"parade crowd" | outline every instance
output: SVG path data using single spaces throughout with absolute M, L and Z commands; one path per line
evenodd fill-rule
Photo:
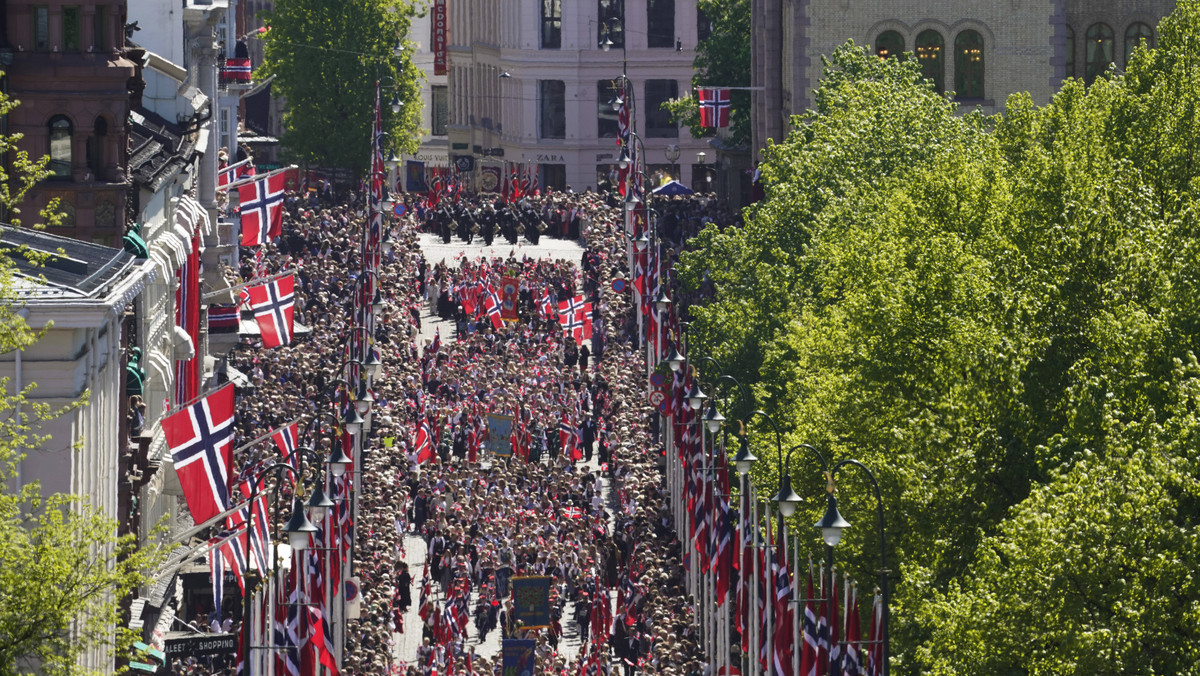
M 412 200 L 408 216 L 390 223 L 378 281 L 385 302 L 371 338 L 384 366 L 375 381 L 370 432 L 364 432 L 354 559 L 363 592 L 360 618 L 349 623 L 344 673 L 369 675 L 407 672 L 410 676 L 500 674 L 499 655 L 476 655 L 476 646 L 492 632 L 535 640 L 538 674 L 650 672 L 672 676 L 699 676 L 704 672 L 659 464 L 661 444 L 655 439 L 645 395 L 643 352 L 636 347 L 636 320 L 628 291 L 615 291 L 611 280 L 628 278 L 619 200 L 611 195 L 553 192 L 506 205 L 480 197 L 429 207 Z M 352 317 L 366 205 L 353 195 L 341 200 L 289 196 L 282 237 L 256 251 L 244 250 L 239 276 L 247 280 L 293 269 L 296 275 L 295 320 L 311 330 L 290 345 L 266 350 L 250 339 L 231 355 L 230 365 L 248 375 L 253 393 L 238 393 L 239 444 L 305 415 L 301 442 L 325 456 L 339 437 L 319 422 L 335 404 Z M 534 245 L 542 235 L 580 240 L 586 248 L 578 264 L 522 256 L 426 261 L 418 245 L 421 229 L 464 240 L 523 237 Z M 676 252 L 709 220 L 735 224 L 732 213 L 702 197 L 659 201 L 661 236 Z M 511 599 L 512 579 L 531 575 L 550 576 L 553 620 L 547 628 L 527 629 L 516 622 Z M 514 319 L 496 325 L 481 308 L 479 289 L 494 287 L 505 277 L 520 279 Z M 590 304 L 590 337 L 565 334 L 555 308 L 579 296 Z M 421 314 L 427 307 L 455 321 L 455 335 L 419 341 Z M 237 467 L 270 461 L 278 453 L 269 440 L 242 451 Z M 488 413 L 511 417 L 514 434 L 503 442 L 488 438 Z M 415 656 L 394 656 L 397 633 L 418 631 L 423 639 Z M 571 657 L 561 649 L 564 633 L 578 637 L 582 648 Z M 414 535 L 424 541 L 423 557 L 407 550 Z M 406 613 L 416 604 L 420 626 L 405 626 Z M 197 664 L 179 663 L 175 673 L 202 673 Z

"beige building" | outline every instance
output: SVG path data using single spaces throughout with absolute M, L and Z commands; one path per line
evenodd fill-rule
M 753 0 L 752 81 L 763 90 L 753 93 L 753 144 L 756 155 L 769 139 L 781 140 L 787 133 L 789 117 L 812 106 L 811 96 L 822 76 L 822 57 L 850 39 L 882 55 L 912 52 L 939 89 L 951 94 L 966 107 L 979 107 L 986 112 L 1002 111 L 1009 94 L 1027 90 L 1038 104 L 1046 104 L 1066 76 L 1092 80 L 1112 64 L 1123 69 L 1129 54 L 1142 39 L 1153 46 L 1158 22 L 1176 6 L 1174 0 L 1017 0 L 965 3 L 946 0 L 903 0 L 885 3 L 838 0 Z

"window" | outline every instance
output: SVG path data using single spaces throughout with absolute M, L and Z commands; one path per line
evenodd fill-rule
M 614 103 L 620 88 L 615 80 L 598 80 L 597 85 L 597 119 L 598 129 L 597 134 L 598 138 L 616 138 L 619 132 L 618 115 L 614 107 Z
M 926 30 L 917 35 L 915 43 L 915 52 L 922 69 L 923 76 L 934 83 L 935 90 L 939 93 L 944 93 L 945 89 L 944 73 L 945 69 L 944 62 L 944 40 L 941 34 L 935 30 Z
M 674 0 L 647 0 L 647 47 L 652 48 L 674 48 L 676 35 L 675 28 L 675 7 Z
M 49 7 L 41 6 L 32 7 L 33 27 L 33 35 L 34 49 L 38 51 L 47 51 L 49 48 Z
M 540 48 L 545 49 L 561 49 L 562 17 L 562 0 L 540 0 L 541 6 L 541 41 Z
M 52 178 L 71 178 L 72 158 L 72 124 L 68 118 L 58 114 L 49 121 L 49 150 L 50 160 L 49 167 Z
M 81 30 L 80 8 L 76 6 L 62 8 L 62 24 L 63 46 L 62 48 L 64 52 L 80 52 Z
M 1075 64 L 1075 51 L 1076 47 L 1075 34 L 1074 29 L 1067 25 L 1066 30 L 1066 41 L 1065 48 L 1066 52 L 1065 59 L 1065 77 L 1070 78 L 1075 77 L 1076 73 Z
M 103 176 L 104 162 L 104 152 L 107 139 L 107 121 L 102 117 L 97 117 L 94 122 L 92 135 L 88 139 L 86 150 L 87 156 L 87 165 L 95 179 L 99 179 Z M 222 108 L 223 113 L 228 112 Z
M 610 48 L 624 48 L 625 44 L 624 23 L 624 0 L 598 0 L 598 15 L 599 19 L 598 30 L 598 44 L 605 45 L 606 41 L 611 41 Z
M 447 128 L 449 117 L 449 111 L 448 86 L 431 86 L 431 134 L 435 136 L 443 136 L 447 135 Z
M 646 138 L 678 138 L 679 134 L 678 126 L 671 122 L 670 112 L 662 108 L 662 103 L 678 97 L 678 83 L 674 80 L 647 80 L 645 87 L 645 99 L 644 114 L 646 129 Z
M 697 7 L 697 43 L 706 39 L 711 35 L 713 29 L 711 20 L 707 17 L 702 8 Z
M 973 30 L 964 30 L 955 37 L 955 87 L 956 97 L 960 99 L 984 99 L 984 45 L 982 37 L 979 33 Z
M 1127 67 L 1131 55 L 1137 46 L 1144 41 L 1147 49 L 1153 49 L 1155 45 L 1155 41 L 1153 29 L 1145 23 L 1135 22 L 1128 27 L 1125 33 L 1124 52 L 1124 63 Z
M 564 82 L 560 80 L 540 80 L 539 84 L 540 96 L 540 138 L 547 139 L 565 139 L 565 89 Z
M 92 45 L 95 51 L 106 51 L 108 47 L 105 7 L 101 6 L 96 6 L 93 23 L 93 34 Z
M 875 47 L 876 54 L 881 58 L 885 59 L 893 56 L 898 58 L 904 53 L 904 38 L 896 31 L 889 30 L 882 33 L 876 38 Z
M 1097 23 L 1089 27 L 1085 36 L 1086 43 L 1085 56 L 1085 80 L 1089 84 L 1106 71 L 1113 62 L 1113 51 L 1114 35 L 1111 27 L 1102 23 Z
M 567 186 L 566 175 L 566 164 L 541 164 L 540 167 L 541 178 L 540 185 L 543 192 L 550 190 L 560 191 L 565 191 Z

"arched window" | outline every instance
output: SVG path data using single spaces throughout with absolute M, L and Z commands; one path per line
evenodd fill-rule
M 1076 47 L 1075 34 L 1074 30 L 1070 26 L 1066 26 L 1065 49 L 1065 78 L 1071 78 L 1076 76 L 1075 63 L 1075 51 Z
M 1114 32 L 1107 24 L 1097 23 L 1089 27 L 1085 36 L 1086 43 L 1085 56 L 1085 80 L 1089 84 L 1106 71 L 1113 62 Z
M 923 31 L 917 35 L 915 43 L 915 52 L 922 69 L 923 77 L 933 81 L 937 93 L 943 93 L 945 89 L 944 74 L 944 39 L 940 33 L 931 29 Z
M 955 37 L 955 87 L 956 97 L 960 99 L 984 99 L 984 42 L 982 36 L 975 30 L 964 30 Z
M 881 58 L 885 59 L 889 57 L 893 57 L 900 58 L 904 51 L 904 38 L 897 31 L 889 30 L 882 33 L 876 38 L 875 45 L 876 54 Z
M 72 143 L 73 129 L 70 121 L 66 116 L 58 115 L 50 119 L 48 124 L 49 130 L 49 150 L 50 160 L 49 167 L 52 178 L 71 178 L 72 158 Z
M 1153 30 L 1149 25 L 1139 22 L 1135 22 L 1128 27 L 1125 33 L 1124 50 L 1124 58 L 1123 63 L 1127 66 L 1131 55 L 1138 45 L 1143 41 L 1148 49 L 1153 49 L 1155 46 L 1155 38 Z

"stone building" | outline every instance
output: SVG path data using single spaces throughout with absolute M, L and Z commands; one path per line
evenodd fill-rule
M 10 114 L 3 132 L 25 134 L 20 146 L 35 158 L 49 154 L 52 177 L 31 191 L 19 217 L 26 224 L 34 223 L 38 211 L 56 196 L 66 217 L 55 233 L 111 246 L 119 246 L 126 220 L 127 189 L 126 144 L 131 88 L 136 87 L 136 64 L 125 57 L 125 0 L 93 0 L 81 2 L 10 0 L 6 3 L 4 33 L 0 38 L 0 62 L 11 61 L 5 65 L 8 94 L 22 103 Z
M 770 139 L 781 140 L 788 131 L 789 117 L 810 107 L 812 91 L 820 84 L 823 57 L 848 40 L 867 46 L 880 55 L 912 53 L 940 91 L 949 92 L 966 108 L 978 107 L 987 112 L 1001 112 L 1010 93 L 1028 91 L 1038 105 L 1047 103 L 1066 76 L 1091 80 L 1114 64 L 1120 70 L 1139 41 L 1155 44 L 1157 23 L 1176 6 L 1174 0 L 1018 0 L 965 3 L 942 0 L 902 0 L 886 3 L 869 3 L 846 0 L 752 0 L 752 82 L 763 89 L 752 94 L 753 144 L 756 154 Z
M 541 186 L 582 191 L 608 175 L 618 158 L 616 111 L 610 103 L 615 93 L 614 84 L 624 72 L 631 81 L 635 100 L 633 129 L 644 140 L 648 175 L 672 175 L 691 185 L 705 171 L 692 165 L 700 151 L 709 150 L 707 139 L 695 139 L 670 121 L 669 114 L 660 108 L 661 102 L 684 95 L 690 88 L 697 40 L 706 25 L 699 21 L 694 0 L 448 0 L 448 74 L 450 159 L 469 158 L 475 166 L 497 167 L 509 162 L 536 168 Z

